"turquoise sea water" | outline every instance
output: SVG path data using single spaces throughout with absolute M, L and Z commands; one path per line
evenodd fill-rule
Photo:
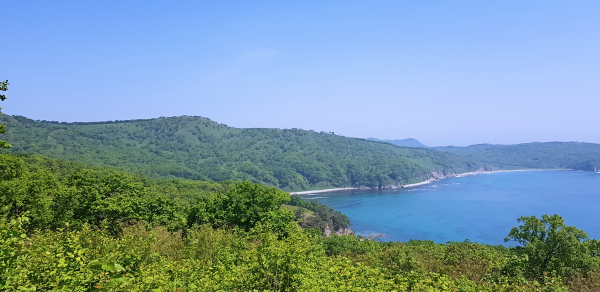
M 517 226 L 517 217 L 547 214 L 559 214 L 564 218 L 567 225 L 572 225 L 587 232 L 590 238 L 600 239 L 600 173 L 568 171 L 519 171 L 517 172 L 502 172 L 445 179 L 418 187 L 395 190 L 353 190 L 303 195 L 303 199 L 315 199 L 345 213 L 352 221 L 352 228 L 357 234 L 365 236 L 382 232 L 388 236 L 379 240 L 406 241 L 411 239 L 432 240 L 439 243 L 468 240 L 489 244 L 505 244 L 504 239 L 512 227 Z

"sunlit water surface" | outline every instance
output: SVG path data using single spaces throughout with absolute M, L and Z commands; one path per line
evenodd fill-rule
M 565 220 L 567 225 L 572 225 L 587 232 L 590 238 L 600 239 L 600 173 L 568 171 L 518 171 L 516 172 L 502 172 L 445 179 L 418 187 L 395 190 L 355 190 L 301 195 L 305 199 L 315 199 L 345 213 L 352 221 L 352 228 L 357 234 L 365 236 L 380 233 L 386 234 L 385 241 L 407 241 L 411 239 L 432 240 L 439 243 L 469 240 L 481 243 L 494 244 L 505 244 L 504 239 L 512 227 L 517 225 L 516 219 L 521 216 L 560 214 Z

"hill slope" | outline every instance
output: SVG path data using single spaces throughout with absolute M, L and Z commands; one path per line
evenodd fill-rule
M 435 177 L 449 176 L 459 173 L 484 169 L 483 164 L 451 154 L 428 149 L 399 147 L 384 143 L 340 136 L 327 133 L 292 129 L 238 129 L 214 122 L 206 118 L 187 116 L 141 120 L 88 123 L 37 122 L 26 117 L 1 115 L 0 122 L 8 125 L 8 133 L 2 137 L 14 146 L 12 152 L 37 153 L 59 159 L 84 162 L 93 165 L 106 165 L 133 172 L 146 173 L 155 177 L 176 177 L 192 179 L 220 181 L 229 180 L 248 180 L 278 187 L 285 190 L 299 190 L 334 187 L 394 187 Z
M 473 145 L 466 147 L 435 147 L 434 149 L 462 156 L 479 161 L 491 166 L 502 169 L 520 169 L 524 168 L 541 169 L 575 169 L 589 171 L 600 171 L 600 144 L 575 142 L 555 142 L 541 143 L 531 143 L 511 145 L 497 145 L 485 144 Z
M 398 146 L 409 147 L 417 147 L 426 148 L 429 147 L 423 144 L 419 141 L 413 138 L 402 139 L 390 140 L 382 140 L 375 138 L 367 138 L 367 140 L 371 140 L 376 141 L 390 143 Z

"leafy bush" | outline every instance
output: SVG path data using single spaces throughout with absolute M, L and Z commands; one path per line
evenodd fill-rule
M 558 215 L 540 219 L 526 217 L 525 224 L 511 231 L 509 238 L 522 240 L 523 246 L 511 249 L 466 242 L 435 243 L 430 241 L 379 242 L 355 236 L 322 237 L 318 230 L 301 227 L 294 222 L 291 211 L 279 207 L 289 199 L 288 194 L 276 189 L 247 182 L 219 185 L 166 181 L 162 189 L 159 182 L 105 169 L 71 168 L 72 164 L 42 159 L 32 164 L 9 156 L 5 160 L 7 179 L 0 182 L 0 197 L 4 205 L 0 222 L 0 291 L 37 290 L 44 291 L 339 291 L 567 291 L 567 285 L 575 291 L 592 291 L 598 287 L 600 241 L 586 240 L 583 231 L 565 226 Z M 299 204 L 309 204 L 316 214 L 323 205 L 294 200 Z M 552 255 L 543 272 L 539 260 Z M 175 199 L 160 195 L 159 190 L 169 190 Z
M 238 227 L 247 231 L 262 223 L 269 223 L 273 226 L 277 226 L 278 230 L 283 230 L 294 218 L 292 213 L 278 207 L 289 200 L 289 194 L 275 188 L 262 186 L 245 181 L 237 184 L 225 194 L 216 194 L 215 196 L 203 198 L 197 205 L 193 207 L 189 213 L 187 221 L 189 228 L 195 225 L 210 224 L 216 227 Z

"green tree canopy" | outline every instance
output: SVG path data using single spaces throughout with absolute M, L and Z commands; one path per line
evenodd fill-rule
M 188 217 L 188 225 L 191 226 L 195 224 L 211 224 L 217 227 L 225 225 L 230 225 L 239 227 L 245 230 L 249 230 L 261 223 L 269 223 L 278 230 L 283 230 L 294 218 L 293 214 L 286 210 L 282 210 L 278 207 L 284 203 L 288 202 L 290 198 L 289 194 L 275 188 L 252 183 L 248 181 L 244 181 L 236 184 L 232 189 L 225 194 L 218 194 L 212 197 L 203 198 L 191 211 Z
M 543 214 L 541 220 L 535 216 L 522 216 L 517 221 L 523 224 L 517 227 L 513 227 L 505 239 L 505 242 L 512 240 L 522 244 L 514 250 L 524 258 L 527 269 L 524 270 L 528 276 L 536 278 L 542 278 L 545 273 L 553 273 L 563 276 L 569 275 L 586 265 L 584 261 L 588 258 L 589 252 L 586 242 L 588 236 L 584 231 L 572 226 L 567 226 L 562 217 L 557 214 L 550 216 Z

